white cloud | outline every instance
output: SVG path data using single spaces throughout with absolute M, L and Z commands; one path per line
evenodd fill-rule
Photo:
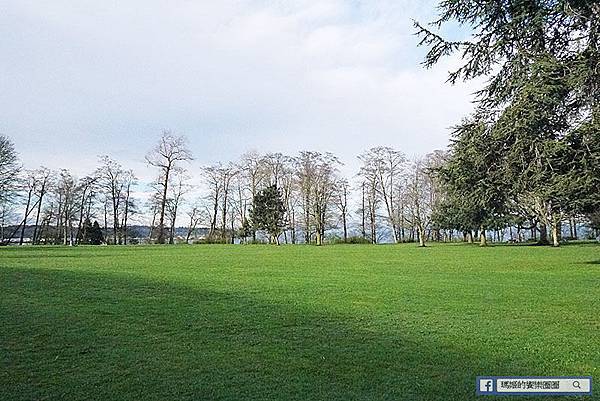
M 142 159 L 164 127 L 188 136 L 196 159 L 190 170 L 195 173 L 203 163 L 232 160 L 250 148 L 293 153 L 303 148 L 336 152 L 345 163 L 348 175 L 357 169 L 356 155 L 371 145 L 387 145 L 399 148 L 410 154 L 421 154 L 446 145 L 449 127 L 470 111 L 469 96 L 475 85 L 448 86 L 445 82 L 447 70 L 458 60 L 449 60 L 429 71 L 419 65 L 425 50 L 416 48 L 411 19 L 433 20 L 434 2 L 404 1 L 205 1 L 57 1 L 9 0 L 0 19 L 1 50 L 0 71 L 0 104 L 5 118 L 0 122 L 0 132 L 13 137 L 28 167 L 44 164 L 54 167 L 67 166 L 83 174 L 93 168 L 98 154 L 109 154 L 135 170 L 142 180 L 149 181 L 154 173 L 145 167 Z

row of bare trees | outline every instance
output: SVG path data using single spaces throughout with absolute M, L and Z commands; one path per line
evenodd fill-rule
M 362 166 L 355 176 L 344 178 L 340 171 L 342 164 L 336 156 L 330 153 L 302 151 L 295 155 L 247 152 L 234 162 L 210 164 L 194 170 L 190 167 L 193 157 L 184 138 L 165 131 L 154 148 L 146 156 L 146 161 L 156 172 L 156 178 L 150 185 L 150 193 L 144 203 L 133 195 L 138 180 L 133 172 L 108 156 L 100 156 L 97 169 L 80 179 L 67 170 L 53 171 L 43 167 L 20 172 L 19 198 L 4 196 L 3 213 L 7 204 L 20 205 L 13 210 L 19 217 L 13 216 L 12 232 L 3 237 L 23 244 L 26 226 L 33 227 L 31 242 L 35 244 L 69 244 L 86 243 L 86 228 L 91 220 L 99 220 L 108 244 L 130 244 L 129 227 L 133 215 L 138 223 L 151 227 L 146 241 L 161 243 L 189 242 L 196 237 L 199 228 L 206 229 L 206 241 L 229 243 L 260 241 L 265 236 L 257 230 L 250 217 L 254 199 L 261 190 L 274 185 L 280 191 L 285 211 L 281 240 L 286 243 L 303 243 L 324 244 L 327 235 L 345 242 L 350 240 L 376 243 L 382 241 L 419 241 L 423 246 L 427 237 L 432 238 L 431 215 L 435 204 L 442 195 L 430 169 L 443 162 L 444 153 L 436 152 L 421 159 L 409 161 L 401 151 L 387 147 L 374 147 L 358 156 Z M 187 225 L 186 236 L 177 235 L 178 223 Z M 201 176 L 202 185 L 191 185 L 192 179 Z M 149 193 L 147 185 L 141 192 Z
M 442 197 L 443 193 L 434 173 L 435 168 L 444 162 L 445 152 L 437 151 L 420 158 L 409 161 L 403 153 L 390 147 L 375 147 L 358 156 L 362 164 L 359 172 L 361 197 L 361 228 L 362 236 L 370 239 L 372 243 L 378 242 L 382 235 L 390 236 L 394 242 L 417 241 L 424 247 L 427 238 L 431 236 L 431 218 L 435 205 Z M 384 228 L 383 234 L 379 234 L 379 226 Z
M 34 230 L 31 240 L 32 244 L 49 243 L 75 244 L 85 242 L 86 235 L 84 222 L 101 216 L 107 238 L 107 242 L 115 244 L 127 244 L 128 221 L 138 210 L 132 195 L 132 190 L 137 181 L 133 171 L 124 169 L 119 163 L 104 155 L 99 161 L 99 167 L 90 174 L 78 179 L 69 171 L 65 169 L 55 172 L 43 167 L 28 173 L 28 188 L 25 212 L 19 225 L 21 230 L 20 243 L 23 243 L 25 227 L 29 220 L 29 215 L 35 211 Z
M 257 241 L 257 232 L 249 217 L 254 197 L 264 188 L 274 185 L 280 190 L 285 210 L 282 238 L 285 243 L 306 243 L 323 244 L 327 232 L 337 235 L 346 242 L 359 225 L 354 224 L 356 215 L 361 220 L 359 237 L 375 244 L 385 237 L 395 242 L 418 240 L 423 246 L 427 237 L 431 237 L 431 214 L 435 203 L 441 194 L 430 169 L 443 162 L 444 153 L 436 152 L 422 159 L 409 162 L 403 152 L 387 147 L 376 147 L 359 156 L 362 166 L 359 173 L 349 181 L 339 173 L 342 164 L 336 156 L 330 153 L 303 151 L 294 156 L 277 153 L 265 153 L 249 152 L 241 156 L 236 162 L 220 163 L 204 166 L 200 170 L 205 189 L 205 195 L 189 200 L 187 242 L 199 224 L 208 228 L 207 239 L 216 242 Z M 154 217 L 152 226 L 159 230 L 155 237 L 161 243 L 163 209 L 174 212 L 169 222 L 170 231 L 169 242 L 173 243 L 173 228 L 176 223 L 175 214 L 189 185 L 184 182 L 191 176 L 179 163 L 191 160 L 191 155 L 182 139 L 165 132 L 159 146 L 147 158 L 159 171 L 159 184 L 153 202 Z M 162 150 L 167 148 L 179 156 L 173 165 L 169 163 L 169 153 Z M 170 169 L 178 178 L 175 182 L 165 178 Z M 357 210 L 352 208 L 361 197 Z
M 97 170 L 79 179 L 66 169 L 55 171 L 42 167 L 32 170 L 22 170 L 19 163 L 12 163 L 12 173 L 7 169 L 3 169 L 9 179 L 2 179 L 3 186 L 1 203 L 2 211 L 2 233 L 0 241 L 5 244 L 10 241 L 24 244 L 27 225 L 33 228 L 29 242 L 36 244 L 78 244 L 86 241 L 86 227 L 90 226 L 87 222 L 102 215 L 106 234 L 111 231 L 111 238 L 106 241 L 116 244 L 127 244 L 128 222 L 131 216 L 139 211 L 131 194 L 136 182 L 136 178 L 133 172 L 125 169 L 117 162 L 106 156 L 101 156 Z M 9 232 L 4 231 L 9 226 Z

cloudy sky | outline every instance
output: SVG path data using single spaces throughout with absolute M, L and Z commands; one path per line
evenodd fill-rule
M 204 164 L 232 160 L 247 150 L 294 152 L 304 149 L 336 152 L 349 173 L 357 168 L 356 155 L 368 147 L 379 145 L 393 146 L 412 156 L 447 146 L 448 128 L 469 112 L 473 84 L 452 86 L 445 83 L 447 72 L 458 60 L 449 60 L 428 71 L 420 66 L 425 50 L 418 47 L 411 20 L 430 21 L 435 17 L 435 2 L 414 0 L 354 1 L 200 1 L 177 0 L 81 1 L 4 0 L 0 12 L 0 133 L 12 137 L 28 169 L 42 164 L 52 168 L 67 167 L 82 175 L 94 168 L 98 155 L 108 154 L 136 172 L 144 181 L 153 175 L 144 164 L 144 154 L 151 148 L 164 128 L 187 136 L 195 158 L 191 173 Z M 454 28 L 445 34 L 459 36 L 462 30 Z

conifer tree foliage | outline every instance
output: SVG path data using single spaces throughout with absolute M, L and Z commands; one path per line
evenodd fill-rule
M 520 213 L 537 225 L 543 241 L 547 227 L 551 229 L 553 244 L 559 246 L 561 220 L 565 217 L 597 209 L 600 204 L 600 148 L 600 53 L 598 48 L 600 15 L 600 1 L 549 0 L 527 1 L 480 1 L 446 0 L 439 4 L 440 16 L 432 25 L 439 28 L 452 20 L 472 29 L 471 39 L 464 41 L 447 41 L 435 31 L 415 22 L 422 43 L 430 48 L 423 63 L 428 68 L 445 56 L 458 52 L 465 63 L 450 74 L 448 79 L 451 83 L 483 76 L 488 77 L 487 83 L 477 94 L 477 106 L 473 115 L 456 129 L 449 165 L 445 171 L 449 192 L 469 202 L 478 221 L 483 227 L 486 219 L 499 218 L 508 213 Z M 474 142 L 472 133 L 480 135 L 481 147 Z M 471 130 L 474 124 L 480 127 L 478 131 Z
M 101 228 L 98 222 L 94 220 L 94 222 L 89 233 L 89 244 L 94 245 L 100 245 L 104 243 L 105 241 L 103 233 Z
M 269 236 L 269 242 L 279 244 L 279 236 L 285 226 L 284 216 L 285 210 L 281 192 L 276 185 L 269 185 L 254 196 L 252 209 L 250 211 L 250 218 L 255 229 L 266 231 Z
M 86 218 L 83 223 L 81 229 L 78 234 L 78 243 L 86 245 L 101 245 L 104 241 L 104 236 L 100 227 L 99 223 L 96 221 L 92 224 L 89 218 Z

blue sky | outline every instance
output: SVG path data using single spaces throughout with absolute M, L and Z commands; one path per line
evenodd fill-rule
M 94 168 L 98 155 L 108 154 L 136 172 L 144 181 L 153 176 L 142 160 L 164 128 L 187 136 L 195 158 L 189 172 L 194 176 L 204 164 L 235 159 L 247 150 L 294 152 L 301 150 L 334 151 L 345 164 L 347 175 L 357 169 L 356 155 L 371 146 L 385 145 L 397 148 L 412 156 L 447 146 L 448 128 L 469 112 L 473 84 L 446 85 L 446 72 L 459 62 L 453 58 L 428 71 L 419 66 L 425 50 L 417 48 L 411 19 L 429 21 L 434 18 L 435 2 L 423 1 L 177 1 L 47 1 L 4 0 L 0 17 L 0 106 L 2 113 L 0 132 L 14 140 L 26 167 L 34 168 L 41 164 L 52 168 L 67 167 L 82 175 Z M 454 29 L 448 34 L 459 35 L 462 31 Z

